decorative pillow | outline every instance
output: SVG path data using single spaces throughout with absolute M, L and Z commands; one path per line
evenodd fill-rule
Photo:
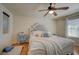
M 37 37 L 42 37 L 42 33 L 44 32 L 40 31 L 33 31 L 32 34 L 33 35 Z
M 44 34 L 43 32 L 43 37 L 49 37 L 49 35 L 46 31 Z
M 51 37 L 51 33 L 49 32 L 44 32 L 42 36 L 45 37 Z
M 5 47 L 3 50 L 3 52 L 8 52 L 12 50 L 13 48 L 13 46 L 8 46 L 10 47 Z

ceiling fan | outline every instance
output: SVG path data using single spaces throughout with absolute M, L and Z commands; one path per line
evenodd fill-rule
M 45 16 L 49 13 L 55 15 L 53 16 L 57 16 L 56 10 L 65 10 L 69 9 L 68 5 L 67 7 L 62 7 L 56 8 L 56 3 L 50 3 L 49 7 L 47 9 L 39 10 L 40 11 L 46 11 L 48 12 L 44 14 L 46 15 L 43 16 Z

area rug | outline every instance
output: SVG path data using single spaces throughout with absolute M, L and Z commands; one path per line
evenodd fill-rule
M 2 53 L 2 55 L 20 55 L 22 48 L 22 46 L 15 46 L 12 50 L 12 51 L 6 53 Z

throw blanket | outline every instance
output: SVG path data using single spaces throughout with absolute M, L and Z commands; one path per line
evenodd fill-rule
M 51 38 L 37 37 L 31 37 L 30 39 L 29 50 L 28 54 L 33 55 L 63 55 L 64 54 L 63 51 L 62 47 L 61 47 L 54 41 L 52 37 Z

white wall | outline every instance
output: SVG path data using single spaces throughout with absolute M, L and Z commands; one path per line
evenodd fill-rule
M 0 40 L 0 54 L 2 50 L 2 49 L 7 46 L 11 45 L 11 40 L 12 42 L 11 38 L 12 40 L 12 25 L 13 21 L 12 18 L 12 14 L 8 11 L 10 10 L 8 10 L 0 4 L 0 37 L 1 35 Z M 3 27 L 3 11 L 10 15 L 10 19 L 9 17 L 10 21 L 9 30 L 9 33 L 5 34 L 3 34 L 3 29 L 2 31 Z M 2 38 L 1 39 L 1 37 L 2 37 Z
M 30 28 L 30 26 L 37 22 L 42 24 L 46 26 L 45 27 L 47 28 L 47 30 L 53 33 L 55 33 L 55 21 L 51 19 L 53 18 L 48 17 L 44 17 L 30 16 L 16 16 L 14 17 L 14 21 L 13 32 L 15 36 L 18 32 L 23 32 L 27 33 L 28 32 L 28 28 Z
M 65 26 L 66 21 L 65 23 L 66 19 L 66 17 L 61 17 L 57 19 L 55 19 L 56 21 L 56 34 L 59 36 L 65 37 L 65 32 L 66 24 Z

